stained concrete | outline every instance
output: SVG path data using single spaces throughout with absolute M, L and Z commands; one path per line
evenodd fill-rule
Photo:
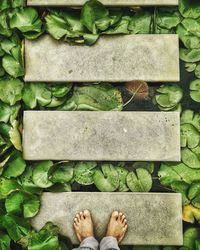
M 177 112 L 117 112 L 67 111 L 25 111 L 23 125 L 23 155 L 25 160 L 82 160 L 133 161 L 180 161 L 180 114 Z
M 32 220 L 32 224 L 35 229 L 39 230 L 46 222 L 51 221 L 60 227 L 61 234 L 69 237 L 75 245 L 78 242 L 72 227 L 75 214 L 85 209 L 89 209 L 92 213 L 95 231 L 98 239 L 102 238 L 106 231 L 106 226 L 109 220 L 111 212 L 115 210 L 121 211 L 126 215 L 128 222 L 128 232 L 121 244 L 128 245 L 182 245 L 183 241 L 182 224 L 182 205 L 181 194 L 165 193 L 85 193 L 74 192 L 70 193 L 43 193 L 41 199 L 41 206 L 39 214 Z
M 152 5 L 163 6 L 178 5 L 178 0 L 100 0 L 104 5 L 111 6 L 150 6 Z M 87 1 L 85 0 L 28 0 L 27 3 L 27 5 L 34 6 L 81 6 Z
M 131 35 L 109 36 L 102 36 L 93 46 L 79 45 L 70 45 L 66 42 L 54 40 L 48 34 L 36 40 L 25 40 L 25 81 L 29 82 L 33 81 L 60 82 L 102 82 L 124 82 L 137 79 L 152 82 L 172 82 L 179 81 L 180 74 L 179 71 L 179 48 L 178 35 L 168 35 Z

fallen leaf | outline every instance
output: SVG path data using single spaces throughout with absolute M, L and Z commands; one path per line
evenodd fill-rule
M 193 207 L 195 206 L 190 205 L 186 205 L 185 207 L 184 205 L 183 212 L 183 221 L 190 223 L 192 223 L 192 225 L 195 221 L 195 218 L 199 223 L 200 221 L 200 209 L 198 208 Z
M 144 99 L 148 97 L 149 95 L 149 87 L 147 83 L 143 81 L 138 80 L 134 80 L 134 81 L 129 82 L 125 84 L 126 89 L 133 95 L 133 98 L 140 99 Z

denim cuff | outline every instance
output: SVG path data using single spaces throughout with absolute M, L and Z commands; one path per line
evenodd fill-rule
M 118 245 L 117 239 L 116 238 L 111 236 L 106 236 L 108 237 L 105 237 L 101 240 L 100 245 L 100 250 L 104 250 L 113 249 L 120 250 L 119 246 Z
M 93 237 L 91 236 L 92 237 L 88 237 L 83 240 L 80 245 L 80 248 L 89 248 L 93 250 L 97 250 L 99 245 L 98 241 Z

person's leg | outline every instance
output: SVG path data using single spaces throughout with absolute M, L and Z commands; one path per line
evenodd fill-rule
M 100 250 L 107 250 L 111 249 L 116 250 L 120 250 L 118 243 L 121 242 L 124 237 L 128 227 L 127 222 L 127 221 L 124 214 L 120 212 L 116 211 L 114 211 L 111 216 L 110 221 L 108 225 L 106 236 L 106 237 L 103 238 L 100 243 Z
M 86 249 L 87 250 L 97 250 L 99 245 L 99 244 L 95 238 L 94 239 L 93 224 L 90 212 L 88 210 L 84 210 L 84 211 L 77 214 L 76 215 L 74 219 L 74 229 L 76 233 L 77 237 L 81 243 L 80 242 L 80 246 L 76 249 L 82 250 Z

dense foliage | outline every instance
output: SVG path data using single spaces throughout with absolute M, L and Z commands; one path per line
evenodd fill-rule
M 53 192 L 74 191 L 81 189 L 82 187 L 100 191 L 139 192 L 154 191 L 158 178 L 163 190 L 183 193 L 183 219 L 188 227 L 189 223 L 200 222 L 200 108 L 194 111 L 192 106 L 185 109 L 183 104 L 185 99 L 198 104 L 200 100 L 200 5 L 197 1 L 181 0 L 178 8 L 122 8 L 108 9 L 98 2 L 94 0 L 87 2 L 82 9 L 37 9 L 25 6 L 25 0 L 1 0 L 0 5 L 0 249 L 5 250 L 14 249 L 18 246 L 30 250 L 43 250 L 70 249 L 71 245 L 65 238 L 59 235 L 59 229 L 51 223 L 46 224 L 44 228 L 37 232 L 32 229 L 29 219 L 38 213 L 40 206 L 40 195 L 44 190 Z M 165 111 L 181 111 L 181 145 L 182 163 L 161 163 L 158 167 L 155 163 L 139 162 L 130 163 L 88 162 L 54 162 L 50 161 L 34 162 L 23 161 L 22 152 L 21 137 L 23 110 L 60 110 L 121 111 L 131 102 L 143 100 L 150 97 L 156 108 Z M 188 85 L 187 90 L 183 89 L 181 84 L 170 83 L 161 85 L 156 88 L 155 94 L 151 95 L 147 83 L 136 81 L 129 83 L 115 86 L 107 83 L 89 85 L 72 83 L 24 83 L 22 78 L 24 74 L 23 49 L 23 38 L 36 39 L 44 33 L 49 33 L 53 38 L 67 42 L 90 45 L 94 44 L 101 35 L 120 34 L 157 34 L 178 33 L 180 38 L 180 59 L 185 62 L 185 69 L 192 74 L 194 79 Z M 200 250 L 200 228 L 190 227 L 184 232 L 184 246 L 179 249 L 186 250 Z M 176 250 L 176 247 L 149 247 L 135 246 L 133 250 Z M 124 97 L 124 91 L 128 91 L 130 98 L 125 104 Z

